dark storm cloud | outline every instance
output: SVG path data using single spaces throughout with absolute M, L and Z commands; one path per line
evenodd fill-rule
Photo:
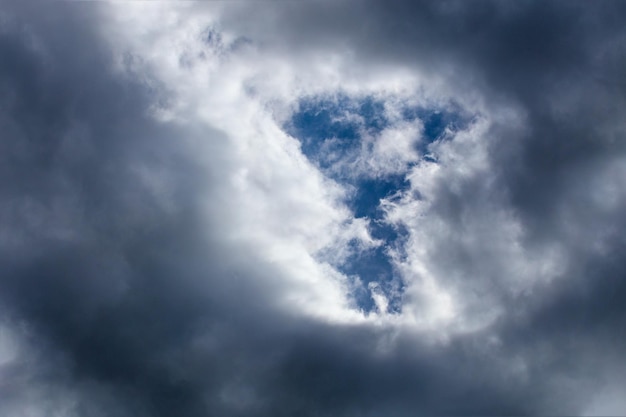
M 6 17 L 0 32 L 1 144 L 2 253 L 0 286 L 3 316 L 11 328 L 25 326 L 41 360 L 27 359 L 13 372 L 4 371 L 0 395 L 5 406 L 18 403 L 16 413 L 27 406 L 37 407 L 45 415 L 56 411 L 47 401 L 30 398 L 30 391 L 51 391 L 56 386 L 69 386 L 68 402 L 78 395 L 77 415 L 204 415 L 203 405 L 218 393 L 222 380 L 236 372 L 229 367 L 246 344 L 233 329 L 252 335 L 235 302 L 246 304 L 245 316 L 256 309 L 248 290 L 238 288 L 235 270 L 245 276 L 245 260 L 235 269 L 228 269 L 228 249 L 215 247 L 208 232 L 213 225 L 201 219 L 199 199 L 211 172 L 202 168 L 186 145 L 189 133 L 153 121 L 148 114 L 156 93 L 126 76 L 112 74 L 110 51 L 96 37 L 98 10 L 94 5 L 57 3 L 35 6 L 5 4 Z M 196 333 L 215 338 L 203 352 L 194 346 Z M 166 185 L 155 190 L 142 174 Z M 256 288 L 254 299 L 262 299 L 262 289 Z M 204 129 L 203 134 L 221 135 Z
M 511 105 L 523 117 L 522 128 L 499 124 L 492 125 L 489 158 L 495 186 L 485 192 L 485 178 L 468 179 L 459 190 L 440 183 L 433 206 L 434 215 L 459 230 L 491 200 L 512 211 L 523 224 L 526 248 L 539 248 L 546 244 L 561 244 L 567 256 L 561 278 L 540 291 L 506 300 L 511 310 L 502 321 L 505 344 L 512 357 L 518 351 L 531 365 L 531 380 L 584 379 L 617 365 L 612 361 L 624 344 L 624 275 L 624 241 L 620 238 L 626 227 L 623 193 L 610 187 L 625 182 L 624 172 L 608 168 L 626 156 L 624 136 L 625 84 L 625 3 L 617 1 L 585 2 L 497 2 L 475 1 L 421 2 L 393 1 L 360 3 L 342 2 L 267 7 L 254 12 L 268 17 L 256 21 L 259 26 L 271 21 L 278 29 L 267 33 L 246 19 L 246 30 L 277 41 L 288 53 L 305 55 L 310 50 L 331 50 L 336 43 L 353 52 L 356 65 L 376 67 L 399 64 L 430 74 L 443 75 L 451 90 L 463 94 L 477 91 L 485 98 L 488 111 Z M 446 263 L 462 271 L 487 271 L 499 261 L 486 254 L 479 257 L 454 236 L 440 246 L 439 260 L 445 273 Z M 554 410 L 574 399 L 555 399 Z M 598 192 L 609 183 L 610 192 Z
M 497 125 L 491 133 L 500 137 L 490 155 L 501 191 L 529 231 L 529 246 L 541 240 L 564 241 L 573 260 L 567 271 L 572 280 L 559 281 L 534 299 L 510 300 L 515 309 L 493 328 L 440 345 L 402 335 L 386 350 L 382 347 L 393 331 L 317 324 L 275 313 L 262 282 L 275 272 L 245 249 L 228 247 L 212 231 L 220 219 L 204 219 L 199 196 L 218 184 L 219 169 L 205 166 L 195 158 L 189 131 L 152 120 L 147 113 L 161 93 L 133 79 L 110 72 L 110 51 L 97 39 L 98 9 L 86 4 L 3 5 L 7 16 L 0 27 L 0 219 L 1 223 L 0 288 L 1 311 L 12 327 L 26 326 L 38 356 L 9 372 L 3 369 L 0 399 L 10 404 L 30 389 L 49 390 L 60 384 L 79 400 L 75 413 L 86 416 L 323 415 L 508 414 L 581 412 L 586 396 L 579 385 L 563 386 L 563 378 L 579 379 L 593 373 L 593 358 L 606 351 L 611 359 L 623 345 L 625 252 L 623 202 L 604 212 L 579 195 L 577 184 L 591 184 L 590 176 L 625 149 L 620 138 L 624 97 L 623 24 L 626 12 L 621 2 L 566 3 L 544 2 L 391 2 L 279 4 L 262 11 L 278 26 L 275 33 L 289 48 L 325 48 L 336 42 L 347 42 L 363 63 L 386 60 L 446 73 L 460 90 L 479 89 L 493 106 L 511 102 L 525 111 L 528 129 L 522 133 Z M 438 205 L 452 223 L 466 204 L 473 207 L 471 183 L 461 193 L 443 190 Z M 610 230 L 602 237 L 605 250 L 592 253 L 586 245 L 598 228 Z M 153 189 L 139 172 L 146 172 L 166 184 L 164 194 Z M 573 231 L 559 219 L 564 210 L 582 224 Z M 529 369 L 519 371 L 513 364 L 522 359 Z

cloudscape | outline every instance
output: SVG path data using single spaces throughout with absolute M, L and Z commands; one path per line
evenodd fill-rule
M 385 416 L 444 415 L 624 415 L 626 411 L 626 192 L 626 1 L 349 0 L 150 1 L 6 1 L 0 4 L 0 416 L 18 417 Z

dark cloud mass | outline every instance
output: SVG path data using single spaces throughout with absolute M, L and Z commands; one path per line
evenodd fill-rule
M 514 109 L 519 124 L 494 121 L 486 132 L 488 169 L 457 183 L 436 182 L 428 216 L 451 231 L 432 238 L 432 261 L 444 287 L 506 307 L 496 320 L 482 328 L 433 337 L 391 326 L 362 323 L 340 324 L 286 311 L 274 300 L 286 272 L 254 248 L 229 238 L 229 164 L 236 152 L 228 143 L 231 132 L 156 119 L 152 111 L 168 96 L 168 87 L 141 75 L 115 70 L 115 51 L 103 38 L 106 5 L 66 2 L 2 3 L 0 16 L 0 414 L 10 416 L 366 416 L 626 413 L 618 398 L 595 399 L 604 392 L 619 392 L 625 385 L 622 353 L 626 348 L 626 78 L 626 3 L 619 1 L 448 1 L 419 2 L 395 0 L 388 2 L 238 2 L 222 10 L 222 26 L 295 61 L 337 48 L 350 52 L 354 65 L 378 71 L 395 66 L 446 81 L 446 92 L 467 108 L 471 96 L 480 98 L 483 113 Z M 494 256 L 496 220 L 488 217 L 495 206 L 511 214 L 523 228 L 519 246 L 537 255 L 556 247 L 561 255 L 557 277 L 522 291 L 508 291 L 500 274 L 508 260 Z M 383 249 L 374 248 L 360 257 L 352 254 L 344 268 L 368 282 L 379 268 L 387 277 L 396 272 Z M 426 127 L 432 149 L 439 149 L 444 125 L 425 113 Z M 319 148 L 324 126 L 302 126 L 308 145 Z M 381 214 L 371 205 L 392 192 L 373 192 L 368 206 L 348 208 Z M 399 232 L 381 224 L 373 233 L 385 240 Z M 330 130 L 345 126 L 323 113 Z M 321 113 L 296 115 L 314 123 Z M 191 7 L 202 11 L 209 6 L 198 2 Z M 367 180 L 351 178 L 350 187 Z M 351 124 L 351 138 L 360 134 Z

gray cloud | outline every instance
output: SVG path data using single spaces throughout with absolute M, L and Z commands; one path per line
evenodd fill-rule
M 435 342 L 396 330 L 362 325 L 341 326 L 287 314 L 274 305 L 273 292 L 280 269 L 249 248 L 227 242 L 218 209 L 207 211 L 206 200 L 223 205 L 225 163 L 218 154 L 206 161 L 198 157 L 198 134 L 225 140 L 229 133 L 155 121 L 149 110 L 167 93 L 111 69 L 112 54 L 99 36 L 100 8 L 84 4 L 5 5 L 0 26 L 0 271 L 0 310 L 10 338 L 20 347 L 12 364 L 0 364 L 0 411 L 16 414 L 30 406 L 41 416 L 65 409 L 67 415 L 93 416 L 318 415 L 507 414 L 581 413 L 595 392 L 594 384 L 617 367 L 624 344 L 625 211 L 623 126 L 624 8 L 620 2 L 419 2 L 326 2 L 241 4 L 226 9 L 223 24 L 269 43 L 286 55 L 331 50 L 339 43 L 355 53 L 355 65 L 401 65 L 431 74 L 442 74 L 461 98 L 478 91 L 490 111 L 506 105 L 523 115 L 524 129 L 495 123 L 487 133 L 489 172 L 476 174 L 454 187 L 442 177 L 428 213 L 454 233 L 433 237 L 433 261 L 450 286 L 488 292 L 509 308 L 489 328 Z M 494 207 L 509 210 L 524 228 L 523 247 L 531 251 L 558 244 L 567 259 L 558 278 L 521 294 L 497 287 L 507 262 L 492 256 L 497 241 L 475 246 L 500 225 L 480 215 Z M 478 283 L 458 284 L 454 271 L 477 277 Z

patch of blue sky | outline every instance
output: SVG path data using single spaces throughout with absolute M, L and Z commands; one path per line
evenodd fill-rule
M 417 145 L 417 150 L 428 159 L 433 159 L 429 156 L 428 147 L 431 143 L 440 140 L 445 140 L 447 137 L 447 132 L 456 132 L 466 129 L 470 123 L 471 119 L 467 113 L 459 106 L 451 103 L 447 108 L 428 108 L 419 106 L 409 107 L 405 107 L 402 111 L 403 118 L 407 121 L 420 120 L 423 125 L 423 135 L 422 140 Z
M 365 172 L 355 176 L 349 167 L 364 145 L 369 145 L 362 140 L 366 136 L 371 140 L 392 124 L 385 114 L 385 102 L 375 97 L 350 97 L 344 94 L 330 97 L 309 97 L 301 100 L 297 109 L 285 126 L 285 130 L 300 141 L 302 152 L 328 176 L 354 190 L 346 202 L 356 218 L 367 218 L 370 222 L 370 231 L 373 237 L 384 242 L 380 247 L 361 251 L 355 245 L 353 253 L 339 269 L 348 276 L 357 276 L 365 286 L 376 281 L 389 298 L 389 312 L 399 311 L 402 284 L 396 277 L 392 262 L 388 255 L 389 248 L 399 249 L 407 232 L 385 222 L 384 213 L 380 205 L 381 199 L 391 197 L 407 190 L 409 186 L 406 176 L 411 166 L 407 164 L 405 172 L 383 175 L 370 176 Z M 453 106 L 446 108 L 405 107 L 401 111 L 404 121 L 423 123 L 423 139 L 415 138 L 415 146 L 424 159 L 432 159 L 428 151 L 429 143 L 447 139 L 447 132 L 454 132 L 465 128 L 470 122 L 460 109 Z M 367 290 L 354 296 L 361 309 L 371 311 L 375 308 L 371 295 Z
M 304 154 L 321 168 L 326 171 L 335 164 L 340 163 L 362 145 L 361 139 L 364 134 L 375 136 L 391 125 L 385 114 L 385 104 L 383 100 L 371 96 L 355 98 L 343 95 L 328 97 L 309 97 L 301 100 L 297 110 L 285 126 L 287 132 L 299 140 Z M 400 110 L 404 121 L 420 121 L 423 125 L 423 135 L 421 141 L 416 140 L 416 147 L 421 155 L 428 155 L 428 145 L 433 142 L 446 139 L 446 132 L 455 132 L 467 128 L 471 119 L 459 105 L 451 104 L 446 107 L 434 108 L 419 106 L 406 106 Z
M 408 235 L 406 230 L 385 222 L 384 213 L 379 203 L 382 198 L 390 197 L 399 192 L 408 189 L 409 184 L 404 175 L 394 175 L 381 179 L 362 179 L 357 181 L 356 191 L 353 197 L 346 203 L 353 211 L 355 217 L 360 218 L 364 217 L 370 220 L 370 233 L 374 239 L 384 241 L 383 245 L 363 251 L 354 250 L 351 255 L 339 269 L 346 275 L 357 275 L 365 285 L 373 281 L 378 282 L 389 299 L 388 313 L 400 312 L 401 303 L 396 294 L 401 294 L 401 283 L 396 277 L 393 265 L 387 252 L 392 247 L 397 250 L 401 249 L 401 243 Z M 369 312 L 375 307 L 370 295 L 364 296 L 357 293 L 357 301 L 360 307 Z M 393 287 L 396 291 L 386 292 Z
M 355 100 L 343 95 L 331 98 L 309 98 L 300 101 L 298 111 L 294 113 L 286 128 L 287 132 L 299 140 L 304 154 L 324 170 L 330 169 L 334 164 L 345 159 L 361 146 L 361 138 L 364 133 L 375 134 L 379 133 L 389 124 L 384 115 L 384 103 L 371 98 L 365 98 L 361 100 Z
M 387 242 L 386 244 L 362 251 L 353 251 L 353 253 L 339 269 L 348 276 L 358 276 L 361 283 L 361 290 L 354 294 L 355 299 L 359 307 L 368 313 L 376 308 L 374 302 L 367 288 L 369 282 L 377 282 L 389 300 L 388 313 L 397 313 L 401 312 L 401 308 L 400 297 L 404 288 L 402 281 L 397 278 L 390 261 L 388 251 L 390 245 L 397 245 L 397 242 Z
M 356 190 L 354 194 L 348 202 L 349 207 L 353 210 L 355 217 L 379 218 L 381 214 L 380 205 L 380 199 L 387 197 L 407 189 L 410 185 L 406 178 L 405 173 L 389 175 L 381 178 L 365 178 L 357 179 L 355 185 Z

